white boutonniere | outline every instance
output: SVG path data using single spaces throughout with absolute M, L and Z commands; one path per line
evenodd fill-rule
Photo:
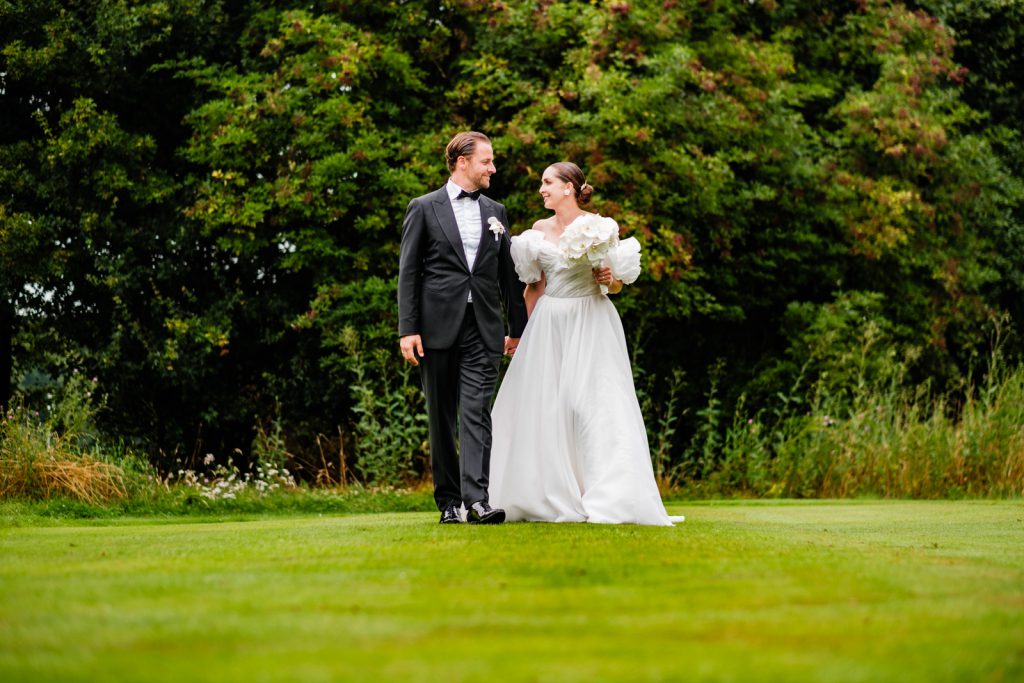
M 488 222 L 490 231 L 494 234 L 495 241 L 499 240 L 501 235 L 505 233 L 505 228 L 497 218 L 492 216 L 488 218 L 487 222 Z

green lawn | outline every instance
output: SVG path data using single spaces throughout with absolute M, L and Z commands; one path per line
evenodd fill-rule
M 440 527 L 431 513 L 256 518 L 236 521 L 121 520 L 86 523 L 9 520 L 0 531 L 0 681 L 550 681 L 1024 681 L 1024 502 L 866 502 L 756 502 L 672 505 L 669 512 L 688 516 L 677 528 L 522 524 Z

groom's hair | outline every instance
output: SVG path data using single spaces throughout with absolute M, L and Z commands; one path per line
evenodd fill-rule
M 489 138 L 482 133 L 471 131 L 457 133 L 448 144 L 446 148 L 446 158 L 447 166 L 450 172 L 455 170 L 457 159 L 461 156 L 470 157 L 475 152 L 476 144 L 479 142 L 490 144 Z

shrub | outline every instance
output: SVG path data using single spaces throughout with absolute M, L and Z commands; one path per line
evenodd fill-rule
M 350 388 L 354 400 L 353 411 L 357 417 L 354 431 L 356 439 L 356 468 L 366 482 L 378 485 L 395 485 L 407 482 L 417 474 L 417 457 L 426 460 L 428 423 L 422 392 L 414 380 L 409 365 L 395 361 L 395 353 L 382 349 L 367 350 L 353 327 L 345 327 L 342 335 L 348 354 L 348 366 L 352 377 Z

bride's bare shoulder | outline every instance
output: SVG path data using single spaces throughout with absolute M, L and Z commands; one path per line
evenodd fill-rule
M 532 226 L 532 229 L 542 233 L 546 235 L 553 231 L 556 227 L 555 222 L 553 217 L 538 219 Z

